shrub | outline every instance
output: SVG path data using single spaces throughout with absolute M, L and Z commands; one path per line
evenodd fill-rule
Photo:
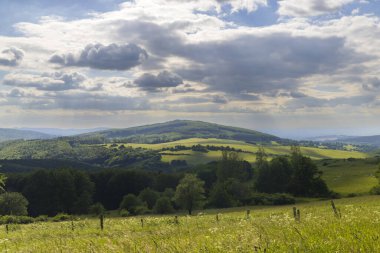
M 34 221 L 36 220 L 32 217 L 26 216 L 18 216 L 18 224 L 28 224 L 36 222 Z
M 155 213 L 162 214 L 171 213 L 175 210 L 174 209 L 172 205 L 171 200 L 167 197 L 162 197 L 158 199 L 154 207 L 154 208 Z
M 100 203 L 95 203 L 94 205 L 90 206 L 89 211 L 89 213 L 95 215 L 99 215 L 104 214 L 105 210 L 104 206 Z
M 258 193 L 254 193 L 251 200 L 251 204 L 256 205 L 281 205 L 294 204 L 296 199 L 292 196 L 288 194 L 277 193 L 275 194 Z
M 71 220 L 71 216 L 67 214 L 63 213 L 60 213 L 58 214 L 52 218 L 52 221 L 55 222 L 59 222 Z
M 380 195 L 380 186 L 376 186 L 374 187 L 370 190 L 370 192 L 371 194 L 376 195 Z
M 14 215 L 18 216 L 27 215 L 27 210 L 28 202 L 26 198 L 21 194 L 16 192 L 7 192 L 0 195 L 0 214 L 3 215 Z
M 147 207 L 146 205 L 141 205 L 136 207 L 135 207 L 133 211 L 134 216 L 135 215 L 150 214 L 151 212 Z
M 120 216 L 122 217 L 126 217 L 130 216 L 130 214 L 128 210 L 124 209 L 123 209 L 119 211 Z
M 46 215 L 41 215 L 35 218 L 36 223 L 37 222 L 45 222 L 49 220 L 48 216 Z
M 5 215 L 7 216 L 2 216 L 0 219 L 0 224 L 29 224 L 34 222 L 35 221 L 32 217 L 26 216 L 17 216 Z
M 125 196 L 124 196 L 119 208 L 120 210 L 124 209 L 128 211 L 130 214 L 134 215 L 147 213 L 148 211 L 147 207 L 146 207 L 142 201 L 133 194 L 129 194 Z

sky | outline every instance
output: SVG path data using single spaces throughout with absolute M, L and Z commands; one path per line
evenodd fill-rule
M 0 128 L 26 127 L 81 128 L 104 127 L 121 128 L 179 119 L 199 120 L 249 128 L 290 138 L 337 134 L 344 135 L 365 135 L 380 134 L 380 0 L 350 0 L 136 0 L 132 1 L 112 0 L 0 0 Z

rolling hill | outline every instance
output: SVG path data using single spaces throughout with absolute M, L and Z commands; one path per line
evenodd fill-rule
M 17 140 L 23 140 L 42 139 L 50 139 L 56 137 L 53 135 L 51 135 L 35 131 L 25 130 L 21 130 L 4 128 L 0 128 L 0 142 L 6 141 Z
M 134 143 L 161 143 L 191 138 L 212 138 L 225 139 L 249 142 L 264 142 L 269 143 L 273 141 L 282 141 L 282 138 L 252 130 L 215 124 L 206 122 L 185 120 L 176 120 L 169 122 L 122 129 L 113 129 L 80 135 L 74 138 L 81 140 L 101 139 L 111 141 Z

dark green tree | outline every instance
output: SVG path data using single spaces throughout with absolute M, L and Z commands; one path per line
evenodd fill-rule
M 171 200 L 167 197 L 160 197 L 156 202 L 154 208 L 154 212 L 160 214 L 164 214 L 171 213 L 175 210 L 174 209 L 172 205 Z
M 160 197 L 159 193 L 155 191 L 150 188 L 146 188 L 140 192 L 139 196 L 138 196 L 141 201 L 146 203 L 148 208 L 151 209 L 153 208 L 156 203 L 157 199 Z
M 184 209 L 188 211 L 189 215 L 191 215 L 193 210 L 203 205 L 203 200 L 205 199 L 204 194 L 204 182 L 199 179 L 193 174 L 186 174 L 184 178 L 180 182 L 176 189 L 175 197 L 174 197 L 177 204 Z
M 6 192 L 0 195 L 0 215 L 10 215 L 23 216 L 27 215 L 27 210 L 28 202 L 26 198 L 21 194 L 16 192 Z
M 273 159 L 269 163 L 264 161 L 259 169 L 258 176 L 256 182 L 256 188 L 259 192 L 272 193 L 283 193 L 288 192 L 289 184 L 293 174 L 293 169 L 290 163 L 287 158 L 283 157 L 278 157 Z

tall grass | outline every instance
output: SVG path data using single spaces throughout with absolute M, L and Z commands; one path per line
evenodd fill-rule
M 247 209 L 235 210 L 216 210 L 193 216 L 149 216 L 130 218 L 104 218 L 104 231 L 99 228 L 99 218 L 84 218 L 74 221 L 75 230 L 72 230 L 72 220 L 58 223 L 44 222 L 25 225 L 9 226 L 9 234 L 4 229 L 0 231 L 0 250 L 4 252 L 380 252 L 380 197 L 374 196 L 336 200 L 333 205 L 340 208 L 341 218 L 337 219 L 332 209 L 332 203 L 328 201 L 297 205 L 297 210 L 301 210 L 303 219 L 295 220 L 292 206 L 251 208 L 247 219 Z

